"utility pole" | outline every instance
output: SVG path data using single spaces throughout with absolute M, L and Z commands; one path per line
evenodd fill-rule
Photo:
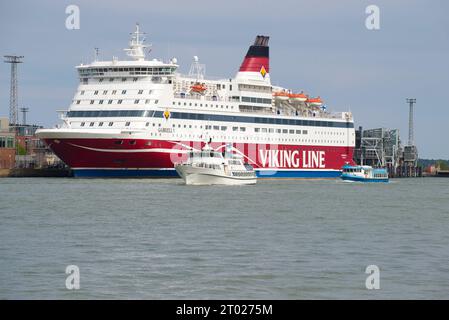
M 5 63 L 11 63 L 11 80 L 10 95 L 10 99 L 9 118 L 10 126 L 15 132 L 18 122 L 18 85 L 17 68 L 17 64 L 21 63 L 24 56 L 4 55 Z

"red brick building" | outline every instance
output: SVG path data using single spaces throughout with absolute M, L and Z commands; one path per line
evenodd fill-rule
M 12 169 L 15 165 L 15 156 L 16 152 L 15 143 L 15 134 L 9 131 L 9 123 L 8 118 L 0 118 L 0 169 Z

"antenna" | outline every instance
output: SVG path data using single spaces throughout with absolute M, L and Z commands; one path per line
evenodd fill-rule
M 409 127 L 408 144 L 409 146 L 413 146 L 414 144 L 414 104 L 416 103 L 416 99 L 414 98 L 407 98 L 406 101 L 409 105 Z
M 5 63 L 11 63 L 11 78 L 10 97 L 9 120 L 10 126 L 13 130 L 18 123 L 18 85 L 17 68 L 17 64 L 24 62 L 20 59 L 24 59 L 24 56 L 9 55 L 4 55 Z
M 206 70 L 205 64 L 201 64 L 200 65 L 198 56 L 194 56 L 193 59 L 193 61 L 190 68 L 189 75 L 191 77 L 196 77 L 196 81 L 203 80 L 204 78 L 205 72 L 205 68 Z
M 150 45 L 144 45 L 143 43 L 145 40 L 145 36 L 144 38 L 145 33 L 140 32 L 140 28 L 139 23 L 136 23 L 136 27 L 135 32 L 131 33 L 131 39 L 129 43 L 129 48 L 124 49 L 128 56 L 132 57 L 134 60 L 139 61 L 144 61 L 145 59 L 145 53 L 144 49 L 148 47 L 150 47 Z
M 94 48 L 94 61 L 98 61 L 99 52 L 99 48 Z

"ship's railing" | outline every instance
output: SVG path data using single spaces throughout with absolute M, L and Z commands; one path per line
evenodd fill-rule
M 215 102 L 215 101 L 219 102 L 223 102 L 227 101 L 226 99 L 220 96 L 216 95 L 202 95 L 194 94 L 194 95 L 182 93 L 175 93 L 174 96 L 175 98 L 179 98 L 189 100 L 202 101 L 206 101 Z
M 194 76 L 186 74 L 176 72 L 175 75 L 182 80 L 196 81 L 197 80 Z M 227 81 L 222 77 L 214 76 L 210 76 L 208 75 L 198 81 Z
M 192 94 L 188 93 L 187 94 L 188 90 L 184 90 L 187 92 L 183 93 L 177 92 L 174 95 L 175 98 L 178 98 L 190 100 L 194 100 L 198 101 L 199 100 L 208 101 L 215 102 L 213 101 L 224 102 L 240 102 L 240 97 L 234 96 L 221 96 L 217 94 L 206 94 L 208 95 Z
M 239 108 L 239 111 L 245 113 L 251 113 L 262 114 L 266 114 L 275 115 L 276 113 L 273 108 L 268 107 L 264 107 L 266 108 L 255 110 L 243 108 Z
M 331 113 L 329 112 L 320 112 L 322 113 L 318 113 L 316 117 L 322 118 L 339 119 L 346 119 L 346 116 L 344 116 L 348 113 L 344 112 Z M 351 117 L 350 117 L 346 120 L 350 120 L 353 118 Z M 313 115 L 312 117 L 314 117 Z
M 142 76 L 169 76 L 175 74 L 176 67 L 172 66 L 152 66 L 148 67 L 142 66 L 109 66 L 107 67 L 79 67 L 78 72 L 80 77 L 119 77 Z
M 309 110 L 298 112 L 281 110 L 283 111 L 276 111 L 276 114 L 280 116 L 289 116 L 294 117 L 309 118 L 313 119 L 317 118 L 321 119 L 324 118 L 331 119 L 335 119 L 352 120 L 352 116 L 350 113 L 346 112 L 337 112 L 333 113 L 324 111 L 317 111 Z
M 282 116 L 286 116 L 306 118 L 315 119 L 317 118 L 322 119 L 335 119 L 352 120 L 352 115 L 348 112 L 339 112 L 333 113 L 325 111 L 307 110 L 303 110 L 297 112 L 293 110 L 276 110 L 272 107 L 266 107 L 256 110 L 244 108 L 239 108 L 239 112 L 245 113 L 260 114 L 268 114 Z M 204 95 L 190 95 L 179 93 L 175 93 L 173 97 L 193 101 L 216 102 L 235 102 L 229 98 L 233 97 L 225 97 Z

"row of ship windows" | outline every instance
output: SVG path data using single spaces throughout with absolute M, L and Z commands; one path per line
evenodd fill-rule
M 151 77 L 151 82 L 156 83 L 165 83 L 172 84 L 172 80 L 170 79 L 163 78 L 159 76 L 155 76 Z M 81 83 L 86 85 L 89 84 L 89 78 L 91 82 L 96 80 L 94 79 L 85 77 L 80 77 L 80 79 Z M 132 78 L 132 82 L 137 82 L 139 78 L 136 77 Z M 126 82 L 128 78 L 124 77 L 120 79 L 122 82 Z M 115 79 L 119 79 L 121 78 L 109 78 L 109 82 L 113 82 Z M 101 83 L 102 83 L 104 79 L 105 78 L 101 78 L 96 82 Z M 104 75 L 102 74 L 94 74 L 94 76 L 97 75 Z M 141 73 L 135 72 L 137 73 L 135 74 L 143 74 Z
M 254 91 L 271 93 L 272 91 L 272 90 L 271 86 L 260 86 L 243 84 L 239 84 L 239 90 Z
M 353 123 L 347 122 L 318 121 L 312 120 L 282 119 L 284 118 L 266 118 L 242 116 L 235 116 L 195 113 L 171 112 L 169 116 L 173 119 L 204 120 L 210 121 L 252 123 L 261 124 L 286 125 L 326 127 L 333 128 L 353 128 Z M 81 110 L 79 111 L 71 111 L 67 112 L 67 117 L 150 117 L 160 118 L 164 117 L 163 111 L 149 110 Z
M 142 101 L 145 101 L 145 104 L 149 104 L 151 101 L 151 99 L 135 99 L 133 104 L 138 104 Z M 95 104 L 95 101 L 98 101 L 98 104 L 104 104 L 105 100 L 101 99 L 103 100 L 90 100 L 91 105 Z M 215 108 L 217 108 L 221 107 L 221 109 L 225 109 L 223 108 L 229 109 L 229 105 L 215 105 Z M 115 100 L 113 99 L 109 99 L 107 104 L 113 104 Z M 123 99 L 118 99 L 116 104 L 121 104 L 123 103 Z M 81 104 L 81 100 L 77 100 L 73 101 L 78 105 Z M 155 98 L 154 103 L 157 104 L 159 100 Z M 208 108 L 209 104 L 205 104 L 204 106 Z M 199 103 L 194 103 L 194 106 L 198 106 L 198 104 Z M 186 102 L 184 102 L 184 106 L 188 106 Z M 189 102 L 189 106 L 193 106 L 193 104 Z M 199 104 L 200 107 L 203 107 L 204 104 Z M 231 109 L 235 108 L 232 106 L 230 106 L 230 110 Z M 210 105 L 213 109 L 214 105 L 210 104 Z M 178 102 L 178 105 L 181 105 L 181 102 Z M 173 102 L 173 106 L 177 103 Z
M 186 106 L 193 106 L 198 107 L 196 106 L 203 107 L 203 105 L 202 103 L 195 103 L 189 102 L 191 103 L 183 102 L 183 105 Z M 224 105 L 220 105 L 216 104 L 215 107 L 216 108 L 222 107 L 220 108 L 223 109 L 225 108 L 228 109 L 230 108 L 231 109 L 235 108 L 231 105 L 232 106 Z M 177 102 L 177 105 L 180 106 L 182 105 L 182 102 Z M 207 102 L 205 105 L 204 103 L 204 107 L 209 107 L 209 103 L 208 105 Z M 173 101 L 172 104 L 175 105 L 176 105 L 176 101 Z M 210 104 L 210 107 L 212 107 L 213 109 L 214 105 L 212 104 Z
M 81 76 L 102 75 L 108 72 L 128 72 L 138 74 L 148 74 L 152 75 L 155 74 L 160 75 L 167 74 L 171 74 L 177 69 L 174 67 L 116 67 L 112 68 L 112 67 L 107 68 L 85 68 L 79 69 L 79 73 Z
M 282 133 L 286 134 L 287 133 L 292 134 L 296 133 L 297 134 L 301 134 L 301 131 L 302 131 L 302 134 L 307 134 L 309 130 L 301 130 L 288 129 L 284 129 L 264 128 L 254 128 L 254 132 L 259 133 L 274 133 L 274 132 L 278 133 Z M 323 131 L 318 131 L 320 132 L 316 132 L 316 134 L 323 135 L 344 135 L 344 132 L 332 132 L 334 131 L 329 132 Z
M 271 133 L 294 134 L 300 134 L 307 135 L 309 130 L 290 129 L 286 129 L 262 128 L 254 128 L 254 132 L 258 133 L 262 132 L 263 133 Z M 226 131 L 228 128 L 227 126 L 209 125 L 204 125 L 205 129 L 208 130 Z M 188 125 L 184 124 L 183 127 L 180 123 L 179 125 L 173 124 L 172 127 L 175 128 L 187 128 L 192 129 L 193 127 L 192 125 Z M 322 135 L 327 134 L 344 135 L 344 132 L 318 132 L 315 134 L 320 134 Z M 232 127 L 232 131 L 234 132 L 238 131 L 242 132 L 246 132 L 246 127 Z M 99 122 L 98 124 L 99 128 L 104 126 L 104 122 Z M 95 122 L 90 122 L 88 126 L 93 127 L 95 124 Z M 130 126 L 132 122 L 126 122 L 124 126 Z M 84 127 L 86 124 L 86 122 L 81 122 L 81 127 Z M 108 126 L 113 126 L 114 122 L 108 122 Z M 147 127 L 151 124 L 148 122 L 144 125 Z M 152 123 L 153 127 L 155 127 L 157 123 Z M 198 127 L 196 124 L 194 127 L 196 130 Z M 203 127 L 202 125 L 198 128 L 202 129 Z M 161 127 L 161 123 L 159 123 L 158 126 Z
M 241 99 L 242 102 L 259 103 L 266 104 L 270 104 L 272 103 L 272 99 L 261 98 L 251 97 L 242 96 Z
M 88 78 L 82 78 L 82 82 L 86 84 L 88 83 Z M 114 80 L 119 79 L 121 78 L 109 78 L 109 82 L 114 82 Z M 126 82 L 128 78 L 124 77 L 120 79 L 122 82 Z M 138 77 L 133 77 L 132 80 L 134 82 L 138 81 Z M 104 81 L 104 78 L 100 78 L 99 80 L 98 78 L 98 82 L 100 82 L 100 83 Z M 94 74 L 97 75 L 99 74 Z M 91 76 L 90 74 L 89 76 Z
M 190 81 L 182 80 L 182 81 L 174 83 L 174 88 L 179 91 L 186 87 L 193 85 L 197 83 L 197 81 Z M 204 83 L 202 83 L 202 85 L 207 87 L 209 90 L 213 90 L 215 89 L 219 90 L 226 89 L 226 84 Z M 229 85 L 229 90 L 232 91 L 232 84 Z
M 324 140 L 302 139 L 286 139 L 283 138 L 279 139 L 272 139 L 272 141 L 289 142 L 296 142 L 317 143 L 344 143 L 344 141 L 328 141 Z M 204 138 L 204 137 L 200 135 L 188 134 L 190 135 L 185 134 L 187 135 L 175 135 L 179 138 L 196 138 L 200 139 Z M 220 138 L 224 140 L 229 139 L 241 139 L 241 137 L 224 136 L 218 137 L 210 137 L 213 138 Z M 125 141 L 121 140 L 117 140 L 113 142 L 115 143 L 113 144 L 119 145 L 123 145 Z M 132 145 L 136 145 L 136 140 L 129 140 L 128 144 Z M 152 133 L 149 135 L 154 136 L 161 136 L 161 133 Z M 144 144 L 148 146 L 153 144 L 151 141 L 148 141 Z M 247 137 L 244 137 L 243 140 L 251 140 Z M 377 177 L 385 177 L 381 175 L 380 175 Z M 253 140 L 259 140 L 257 138 Z M 270 141 L 270 138 L 268 138 L 268 141 Z
M 249 100 L 267 100 L 267 102 L 261 102 L 259 103 L 271 104 L 271 100 L 258 98 L 242 97 L 242 102 L 253 102 Z M 198 106 L 203 107 L 202 103 L 183 102 L 184 106 L 193 106 L 197 107 Z M 229 105 L 220 105 L 216 104 L 214 108 L 219 108 L 224 109 L 224 108 L 229 109 Z M 135 99 L 133 104 L 138 104 L 140 101 L 140 99 Z M 115 95 L 117 92 L 117 90 L 112 90 L 110 94 Z M 121 90 L 121 94 L 125 95 L 127 92 L 127 90 Z M 75 104 L 80 104 L 82 100 L 75 100 Z M 107 95 L 108 90 L 104 90 L 102 95 Z M 93 95 L 98 95 L 99 91 L 95 90 Z M 85 90 L 80 91 L 80 95 L 84 95 Z M 143 90 L 138 90 L 138 94 L 143 94 Z M 94 104 L 96 100 L 90 100 L 90 104 Z M 112 104 L 114 100 L 108 100 L 108 104 Z M 144 103 L 149 103 L 150 99 L 146 99 Z M 104 100 L 99 100 L 99 104 L 103 104 Z M 118 104 L 122 103 L 123 99 L 118 100 Z M 172 104 L 176 106 L 176 101 L 173 101 Z M 178 105 L 181 106 L 182 102 L 177 102 Z M 208 104 L 204 104 L 205 108 L 209 106 Z M 214 105 L 210 103 L 210 107 L 214 107 Z M 152 93 L 152 89 L 149 92 L 150 96 Z M 234 108 L 231 104 L 230 109 Z
M 296 134 L 301 134 L 305 135 L 308 134 L 308 130 L 290 129 L 258 128 L 254 128 L 254 133 L 271 133 Z M 226 131 L 228 128 L 227 126 L 207 125 L 206 124 L 205 129 L 208 130 Z M 344 132 L 332 132 L 320 131 L 315 134 L 324 135 L 344 135 Z M 247 127 L 232 127 L 232 131 L 238 131 L 245 132 Z M 174 128 L 179 127 L 177 128 L 182 128 L 182 124 L 173 124 L 172 127 Z M 192 129 L 192 125 L 188 125 L 188 126 L 184 124 L 183 127 Z M 195 125 L 195 130 L 197 127 Z M 199 127 L 202 128 L 202 126 Z
M 103 90 L 102 94 L 106 96 L 109 90 Z M 117 90 L 111 90 L 111 94 L 113 95 L 117 94 Z M 138 94 L 143 94 L 145 90 L 141 89 L 139 91 L 138 89 Z M 85 90 L 81 90 L 80 93 L 80 95 L 84 95 L 86 91 Z M 95 90 L 94 93 L 94 95 L 98 95 L 99 94 L 99 90 Z M 121 90 L 121 94 L 126 94 L 127 92 L 127 90 Z M 151 95 L 153 91 L 151 90 L 147 93 Z
M 98 122 L 98 127 L 103 127 L 105 123 L 106 122 Z M 93 127 L 95 126 L 95 122 L 90 122 L 89 125 L 89 127 Z M 86 122 L 81 122 L 80 126 L 83 127 L 87 126 L 86 125 Z M 108 122 L 108 126 L 111 127 L 114 125 L 114 122 Z M 126 122 L 125 125 L 127 127 L 131 126 L 131 122 Z M 145 126 L 148 127 L 149 127 L 150 123 L 148 122 L 146 122 Z M 157 126 L 156 125 L 156 123 L 153 123 L 153 127 Z M 158 127 L 161 127 L 161 123 L 160 124 L 159 122 Z M 191 124 L 189 127 L 190 128 L 192 128 Z M 203 126 L 200 126 L 200 130 L 202 127 Z M 197 128 L 197 126 L 194 127 Z
M 277 142 L 291 142 L 314 143 L 324 143 L 343 144 L 346 142 L 343 140 L 332 140 L 310 139 L 288 138 L 284 138 L 274 137 L 272 138 L 241 136 L 214 135 L 212 134 L 209 136 L 214 140 L 218 139 L 225 140 L 245 140 Z M 173 134 L 173 138 L 174 137 L 183 139 L 190 138 L 204 139 L 204 135 L 188 134 Z M 149 136 L 161 136 L 161 133 L 155 133 L 151 132 Z
M 272 133 L 295 134 L 308 134 L 308 130 L 301 130 L 285 129 L 263 128 L 254 128 L 254 132 L 259 133 L 259 132 L 268 133 Z M 227 126 L 216 126 L 206 125 L 205 128 L 207 130 L 227 131 Z M 232 131 L 239 131 L 244 132 L 246 131 L 246 127 L 232 127 Z M 178 125 L 178 128 L 181 128 L 181 125 Z M 177 125 L 173 125 L 174 128 Z M 184 128 L 186 128 L 186 125 L 184 125 Z
M 145 104 L 151 104 L 149 103 L 153 100 L 151 99 L 147 99 L 143 100 L 139 99 L 135 99 L 134 102 L 134 104 L 138 104 L 142 101 L 144 101 Z M 107 104 L 113 104 L 115 100 L 116 102 L 116 104 L 121 104 L 123 103 L 123 99 L 119 99 L 117 100 L 109 99 L 111 100 L 107 100 Z M 97 103 L 101 105 L 104 104 L 105 100 L 90 100 L 90 104 L 92 105 L 96 103 L 94 102 L 97 101 L 99 102 Z M 81 102 L 81 100 L 75 100 L 75 104 L 79 105 Z M 159 100 L 155 98 L 154 103 L 154 104 L 158 104 Z
M 258 133 L 260 132 L 265 133 L 269 133 L 296 134 L 308 135 L 308 130 L 290 129 L 285 129 L 263 128 L 254 128 L 254 132 Z M 228 126 L 209 125 L 204 125 L 205 130 L 228 131 Z M 175 128 L 187 128 L 192 129 L 193 127 L 192 125 L 173 124 L 172 127 Z M 242 132 L 246 132 L 246 127 L 238 127 L 234 126 L 231 131 L 235 132 L 239 131 Z M 95 122 L 90 122 L 88 127 L 95 127 Z M 97 127 L 103 127 L 105 123 L 103 122 L 99 122 Z M 81 122 L 80 126 L 85 127 L 87 122 Z M 111 127 L 114 125 L 114 122 L 108 122 L 108 126 Z M 127 127 L 131 126 L 131 122 L 126 122 L 125 125 Z M 150 122 L 146 122 L 145 126 L 149 128 Z M 319 134 L 327 134 L 324 132 L 316 132 Z M 339 135 L 343 135 L 345 133 L 334 133 Z M 153 123 L 152 126 L 155 127 L 157 123 Z M 194 127 L 196 129 L 199 127 L 196 124 Z M 161 127 L 161 123 L 159 123 L 157 127 Z M 202 125 L 198 128 L 203 129 Z
M 344 143 L 344 140 L 332 140 L 310 139 L 305 139 L 283 138 L 271 138 L 269 137 L 265 140 L 269 141 L 288 142 L 295 142 L 318 143 Z M 247 136 L 240 137 L 236 136 L 225 136 L 211 136 L 211 138 L 232 139 L 255 140 L 263 140 L 259 137 L 252 137 L 251 139 Z M 182 138 L 197 138 L 201 139 L 204 138 L 203 135 L 187 134 L 176 134 L 175 137 Z M 151 132 L 150 135 L 153 136 L 161 136 L 161 133 L 155 133 Z M 120 140 L 115 142 L 117 144 L 123 144 L 123 141 Z M 102 127 L 104 124 L 104 122 L 99 122 L 99 127 Z M 109 122 L 107 126 L 113 126 L 114 122 Z M 247 129 L 244 127 L 240 127 L 240 131 L 244 131 Z M 131 140 L 129 144 L 135 144 L 135 140 Z M 94 126 L 94 122 L 91 122 L 89 126 L 92 127 Z M 130 126 L 130 122 L 126 122 L 126 126 Z M 84 121 L 80 126 L 85 126 Z M 234 130 L 235 128 L 237 132 L 238 127 L 233 127 Z M 146 126 L 149 126 L 149 123 L 147 121 Z M 161 123 L 157 125 L 161 128 Z M 157 124 L 153 123 L 153 127 Z M 202 126 L 199 127 L 202 128 Z

